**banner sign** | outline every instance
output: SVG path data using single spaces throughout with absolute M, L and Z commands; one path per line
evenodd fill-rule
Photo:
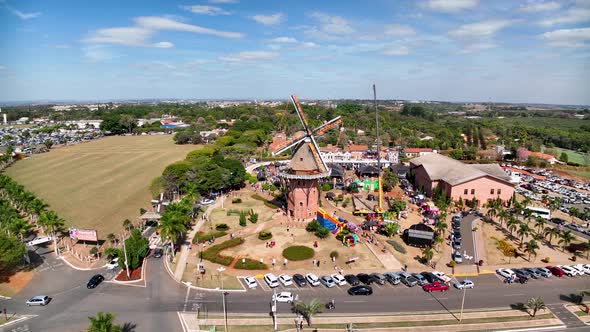
M 71 239 L 75 240 L 88 241 L 92 241 L 96 242 L 98 241 L 97 236 L 97 230 L 71 228 L 69 231 L 69 235 Z

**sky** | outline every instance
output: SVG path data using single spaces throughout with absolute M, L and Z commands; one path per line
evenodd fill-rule
M 545 103 L 590 105 L 590 0 L 366 0 L 309 0 L 214 0 L 176 1 L 128 0 L 122 1 L 0 0 L 0 101 L 43 100 L 99 100 L 167 98 L 201 99 L 286 99 L 292 93 L 303 99 L 372 99 L 371 84 L 376 83 L 378 99 Z

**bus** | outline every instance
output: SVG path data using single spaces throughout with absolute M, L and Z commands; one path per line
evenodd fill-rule
M 548 220 L 552 219 L 551 218 L 551 214 L 549 209 L 536 207 L 532 206 L 528 206 L 523 210 L 528 210 L 532 212 L 532 216 L 534 217 L 538 217 Z

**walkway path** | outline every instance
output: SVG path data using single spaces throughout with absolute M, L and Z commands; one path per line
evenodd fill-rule
M 578 317 L 570 311 L 562 304 L 551 304 L 546 307 L 568 327 L 566 328 L 581 327 L 586 326 Z

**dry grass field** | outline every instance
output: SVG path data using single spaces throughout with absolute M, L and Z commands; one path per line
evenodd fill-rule
M 199 147 L 192 145 L 175 145 L 171 136 L 165 135 L 155 136 L 122 136 L 108 137 L 86 143 L 59 148 L 45 154 L 36 155 L 16 163 L 7 169 L 6 173 L 47 202 L 66 222 L 66 226 L 97 229 L 102 240 L 109 233 L 115 233 L 122 228 L 122 221 L 127 218 L 133 220 L 137 217 L 140 208 L 150 208 L 151 195 L 149 191 L 149 186 L 152 179 L 160 175 L 166 166 L 175 161 L 183 159 L 187 153 Z

